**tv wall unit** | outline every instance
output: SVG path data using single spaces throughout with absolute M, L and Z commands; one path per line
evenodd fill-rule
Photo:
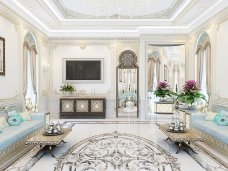
M 69 118 L 75 119 L 80 118 L 105 118 L 106 106 L 106 101 L 104 97 L 64 97 L 60 98 L 60 119 Z

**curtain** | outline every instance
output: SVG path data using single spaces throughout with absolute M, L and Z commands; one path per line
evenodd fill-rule
M 28 50 L 28 45 L 25 43 L 23 47 L 23 93 L 25 97 L 27 92 L 28 86 L 27 78 L 28 76 L 27 72 L 28 66 L 28 62 L 27 57 L 28 59 L 28 54 L 29 48 Z
M 153 90 L 154 81 L 153 83 L 154 77 L 154 72 L 155 62 L 154 58 L 149 58 L 148 63 L 148 67 L 149 65 L 148 70 L 148 88 L 149 90 Z
M 209 43 L 208 46 L 207 44 L 205 49 L 206 63 L 206 88 L 208 96 L 208 101 L 210 100 L 211 90 L 211 47 Z
M 202 65 L 203 59 L 202 61 L 203 57 L 203 51 L 201 47 L 197 50 L 196 56 L 197 54 L 197 81 L 199 85 L 200 89 L 201 88 L 202 80 L 202 71 L 203 73 L 202 69 L 203 69 Z
M 160 81 L 160 62 L 159 58 L 156 62 L 156 67 L 157 79 L 157 83 L 161 82 Z
M 35 96 L 35 104 L 34 109 L 36 112 L 37 97 L 37 92 L 36 81 L 37 79 L 36 74 L 37 76 L 36 71 L 36 56 L 37 54 L 35 49 L 33 47 L 30 52 L 31 54 L 31 64 L 32 62 L 31 68 L 32 68 L 31 70 L 32 74 L 31 72 L 32 76 L 32 83 L 33 89 Z
M 32 84 L 34 92 L 34 94 L 37 94 L 36 81 L 37 77 L 36 79 L 36 53 L 35 49 L 33 49 L 31 50 L 32 68 L 31 66 L 32 70 L 31 73 L 32 71 Z

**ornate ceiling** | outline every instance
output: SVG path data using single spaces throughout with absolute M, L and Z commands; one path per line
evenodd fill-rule
M 111 37 L 135 37 L 139 37 L 139 35 L 158 34 L 186 34 L 193 30 L 225 9 L 228 9 L 228 0 L 0 0 L 0 14 L 7 15 L 10 9 L 14 15 L 18 15 L 36 27 L 45 34 L 50 37 L 69 37 Z
M 54 0 L 54 1 L 62 13 L 65 18 L 82 19 L 144 19 L 165 18 L 169 18 L 175 10 L 176 11 L 180 5 L 183 0 Z

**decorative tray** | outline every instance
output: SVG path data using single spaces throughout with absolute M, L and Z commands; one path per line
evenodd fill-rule
M 184 130 L 180 131 L 181 130 L 172 130 L 168 129 L 168 132 L 177 133 L 186 133 L 188 131 Z
M 44 132 L 43 135 L 46 136 L 56 136 L 61 135 L 65 132 L 55 133 L 48 133 Z

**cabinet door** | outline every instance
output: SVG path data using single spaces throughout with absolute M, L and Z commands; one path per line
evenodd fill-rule
M 74 100 L 61 100 L 61 112 L 74 112 Z
M 91 112 L 103 112 L 104 110 L 103 104 L 103 100 L 91 100 Z
M 76 112 L 89 112 L 89 100 L 76 100 Z

